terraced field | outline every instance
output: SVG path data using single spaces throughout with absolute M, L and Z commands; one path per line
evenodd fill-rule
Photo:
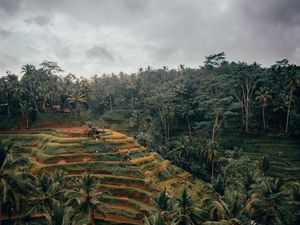
M 108 206 L 105 208 L 106 216 L 96 214 L 96 220 L 98 224 L 141 224 L 142 219 L 148 212 L 155 211 L 154 204 L 154 199 L 157 193 L 165 188 L 170 195 L 174 195 L 185 186 L 190 189 L 190 193 L 197 194 L 200 186 L 199 181 L 192 181 L 190 174 L 172 165 L 169 161 L 163 160 L 159 154 L 152 152 L 138 144 L 134 139 L 118 132 L 113 131 L 109 129 L 103 129 L 103 134 L 98 141 L 88 137 L 88 129 L 87 125 L 75 126 L 66 122 L 57 127 L 51 126 L 44 120 L 40 126 L 37 122 L 32 130 L 15 131 L 13 130 L 0 133 L 0 139 L 5 142 L 13 142 L 20 146 L 19 155 L 25 155 L 30 159 L 31 165 L 31 172 L 35 174 L 47 171 L 63 170 L 67 172 L 69 177 L 79 176 L 87 171 L 97 177 L 100 183 L 100 191 L 108 191 L 112 194 L 104 200 Z
M 264 155 L 268 156 L 270 163 L 270 169 L 266 174 L 273 177 L 277 177 L 283 179 L 287 181 L 290 180 L 300 180 L 300 144 L 297 140 L 289 139 L 274 139 L 274 138 L 270 140 L 252 140 L 252 142 L 244 145 L 245 150 L 251 159 L 257 160 L 261 160 Z

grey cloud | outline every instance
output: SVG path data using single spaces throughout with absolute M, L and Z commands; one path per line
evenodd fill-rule
M 0 0 L 0 13 L 2 12 L 8 15 L 17 13 L 20 8 L 21 4 L 21 1 L 19 0 Z
M 49 18 L 46 16 L 40 15 L 39 15 L 25 19 L 25 22 L 31 24 L 35 24 L 39 26 L 45 26 L 49 24 L 50 22 L 50 18 Z
M 90 73 L 117 72 L 123 68 L 131 72 L 140 67 L 149 65 L 156 67 L 163 65 L 176 68 L 180 63 L 189 66 L 199 66 L 207 55 L 225 50 L 228 60 L 239 60 L 249 62 L 257 61 L 263 65 L 269 65 L 282 58 L 287 58 L 293 63 L 300 64 L 300 0 L 167 0 L 149 0 L 145 1 L 137 0 L 85 0 L 50 0 L 0 0 L 0 20 L 3 12 L 6 20 L 0 33 L 3 40 L 0 44 L 0 57 L 3 51 L 11 55 L 15 55 L 25 62 L 29 61 L 39 63 L 47 57 L 57 61 L 62 67 L 74 69 L 73 73 Z M 38 51 L 25 51 L 30 42 Z M 17 64 L 8 63 L 9 68 L 18 71 Z M 32 26 L 26 30 L 26 23 L 35 24 L 39 27 Z M 6 16 L 14 12 L 15 16 Z M 97 71 L 100 67 L 102 71 Z
M 103 46 L 96 45 L 86 51 L 86 53 L 87 57 L 92 58 L 101 59 L 107 61 L 114 61 L 115 57 L 114 56 L 107 48 Z
M 270 23 L 289 25 L 299 25 L 300 21 L 300 1 L 294 0 L 266 0 L 262 1 L 258 0 L 252 1 L 237 1 L 236 5 L 241 7 L 241 9 L 249 19 L 259 20 L 263 23 L 269 22 Z
M 4 29 L 3 30 L 0 26 L 0 38 L 5 38 L 9 37 L 10 33 L 10 32 Z

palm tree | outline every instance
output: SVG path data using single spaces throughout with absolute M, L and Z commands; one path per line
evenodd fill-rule
M 214 179 L 215 165 L 216 162 L 218 157 L 218 146 L 216 142 L 210 142 L 201 150 L 202 152 L 203 157 L 206 158 L 207 162 L 208 162 L 212 165 L 211 166 L 212 179 Z
M 264 131 L 266 127 L 266 123 L 265 108 L 267 107 L 268 103 L 272 98 L 272 95 L 269 94 L 268 90 L 261 90 L 256 92 L 256 99 L 259 103 L 261 105 L 262 111 L 262 116 Z
M 65 207 L 62 203 L 54 204 L 51 214 L 46 214 L 46 220 L 49 225 L 69 225 L 84 224 L 87 222 L 86 219 L 81 217 L 80 214 L 78 215 L 75 214 L 75 210 L 71 207 Z
M 285 131 L 286 135 L 288 133 L 289 121 L 290 114 L 293 97 L 293 94 L 296 88 L 300 86 L 300 77 L 299 75 L 295 75 L 291 78 L 290 78 L 288 86 L 289 88 L 288 100 L 287 105 L 288 106 L 286 120 L 286 124 Z
M 0 215 L 2 215 L 2 204 L 6 204 L 6 206 L 9 218 L 9 222 L 11 222 L 11 215 L 14 209 L 19 209 L 20 202 L 25 193 L 24 191 L 29 187 L 28 178 L 31 178 L 31 176 L 23 171 L 19 168 L 29 163 L 28 158 L 20 158 L 14 159 L 13 155 L 13 151 L 18 147 L 12 144 L 4 145 L 0 142 Z M 1 225 L 1 218 L 0 223 Z
M 202 199 L 201 202 L 201 207 L 205 209 L 208 213 L 209 221 L 219 221 L 224 220 L 228 217 L 229 213 L 228 205 L 225 203 L 219 194 L 210 194 Z
M 29 205 L 31 206 L 27 214 L 29 216 L 33 213 L 45 213 L 49 215 L 52 215 L 52 211 L 54 207 L 54 206 L 58 205 L 62 196 L 64 192 L 63 186 L 57 181 L 53 179 L 53 177 L 51 173 L 43 173 L 43 174 L 36 176 L 36 177 L 32 184 L 32 189 L 30 193 L 30 195 L 28 199 Z
M 144 218 L 144 225 L 167 225 L 164 220 L 164 219 L 160 213 L 155 213 L 157 214 L 152 214 L 151 216 L 147 217 Z
M 194 149 L 194 145 L 192 140 L 190 137 L 186 136 L 181 136 L 180 138 L 174 141 L 175 148 L 168 152 L 167 156 L 174 154 L 179 160 L 182 159 L 188 159 L 190 154 Z
M 175 199 L 176 203 L 174 205 L 172 213 L 171 211 L 171 216 L 174 218 L 171 222 L 180 225 L 194 225 L 199 224 L 200 220 L 201 222 L 201 218 L 200 216 L 201 210 L 197 208 L 196 207 L 194 202 L 191 198 L 187 193 L 187 189 L 185 188 L 184 188 L 180 196 L 180 197 Z
M 264 178 L 261 184 L 261 189 L 257 190 L 257 193 L 253 193 L 246 204 L 245 209 L 248 213 L 250 217 L 258 223 L 261 224 L 271 225 L 272 224 L 281 224 L 288 225 L 286 215 L 284 215 L 282 209 L 287 204 L 288 198 L 288 192 L 279 179 L 268 179 Z
M 80 109 L 81 105 L 86 104 L 87 102 L 87 100 L 84 94 L 81 93 L 80 90 L 76 89 L 75 90 L 67 99 L 67 100 L 69 104 L 73 104 L 75 106 L 77 113 L 78 117 L 80 114 Z
M 99 191 L 99 186 L 98 182 L 95 177 L 89 174 L 85 174 L 80 177 L 76 177 L 73 181 L 71 189 L 67 191 L 66 196 L 69 199 L 66 204 L 72 206 L 79 212 L 87 213 L 88 217 L 89 225 L 95 225 L 94 216 L 95 210 L 100 213 L 105 214 L 102 208 L 104 204 L 101 200 L 102 197 L 108 193 Z
M 184 104 L 181 109 L 181 116 L 185 119 L 186 119 L 188 127 L 189 133 L 190 138 L 192 135 L 191 125 L 190 122 L 190 118 L 194 113 L 190 104 Z

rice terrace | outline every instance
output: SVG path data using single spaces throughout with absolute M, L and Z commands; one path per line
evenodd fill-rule
M 0 0 L 0 225 L 300 225 L 300 0 L 183 0 L 148 0 L 85 0 Z

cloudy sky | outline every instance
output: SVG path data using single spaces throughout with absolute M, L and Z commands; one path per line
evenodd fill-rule
M 300 64 L 300 0 L 0 0 L 0 74 L 4 75 L 7 70 L 19 74 L 21 66 L 27 63 L 37 65 L 44 60 L 55 61 L 66 71 L 85 76 L 122 71 L 129 72 L 135 72 L 138 68 L 147 66 L 160 67 L 164 65 L 176 68 L 180 63 L 194 68 L 202 64 L 204 57 L 210 54 L 225 51 L 228 60 L 252 62 L 256 61 L 265 66 L 273 64 L 276 60 L 287 58 L 293 63 Z

